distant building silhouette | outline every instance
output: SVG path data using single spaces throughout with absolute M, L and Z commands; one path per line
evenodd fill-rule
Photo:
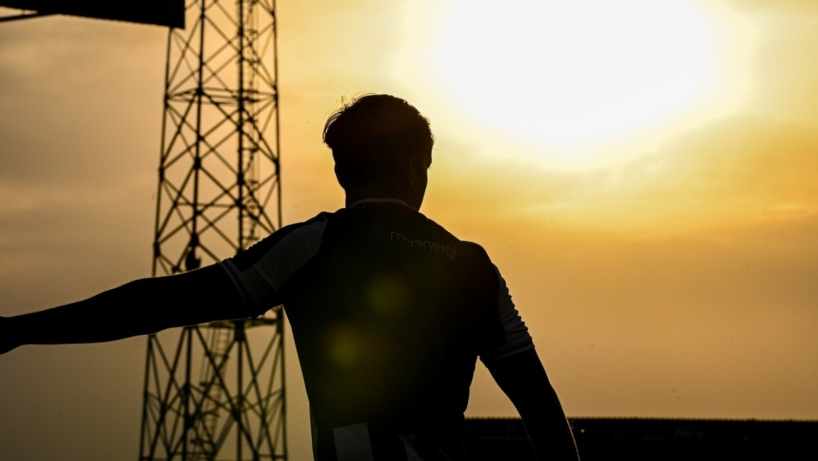
M 624 459 L 631 461 L 677 461 L 722 460 L 764 461 L 779 460 L 818 460 L 818 421 L 771 421 L 749 420 L 624 418 L 569 418 L 573 428 L 581 458 L 585 461 Z M 534 459 L 522 421 L 516 418 L 467 419 L 467 452 L 469 461 L 508 460 L 526 461 Z

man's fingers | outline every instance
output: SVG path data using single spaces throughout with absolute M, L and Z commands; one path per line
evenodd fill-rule
M 10 326 L 10 322 L 8 318 L 0 316 L 0 355 L 4 354 L 14 349 L 19 346 L 16 339 Z

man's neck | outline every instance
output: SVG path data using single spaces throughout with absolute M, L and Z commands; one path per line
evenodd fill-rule
M 420 203 L 413 203 L 418 200 L 414 200 L 406 194 L 384 187 L 373 186 L 371 187 L 366 187 L 350 188 L 346 193 L 345 206 L 349 207 L 357 202 L 368 199 L 390 199 L 402 201 L 414 209 L 419 209 Z
M 399 206 L 404 207 L 418 211 L 416 208 L 412 207 L 404 201 L 400 199 L 392 198 L 366 198 L 346 205 L 347 208 L 361 207 L 369 205 L 382 205 Z

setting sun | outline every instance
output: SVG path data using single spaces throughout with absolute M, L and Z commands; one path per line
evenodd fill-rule
M 553 153 L 569 163 L 589 161 L 587 146 L 665 123 L 670 119 L 698 109 L 720 89 L 728 59 L 723 59 L 720 31 L 712 13 L 696 4 L 675 0 L 609 2 L 602 0 L 582 0 L 570 2 L 514 0 L 501 9 L 486 1 L 461 1 L 451 8 L 443 37 L 437 52 L 439 79 L 456 102 L 478 121 L 512 135 L 552 148 Z

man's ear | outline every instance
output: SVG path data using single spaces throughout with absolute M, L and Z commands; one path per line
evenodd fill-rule
M 414 156 L 410 156 L 408 159 L 408 172 L 407 179 L 411 187 L 415 185 L 420 174 L 422 174 L 422 163 L 418 157 Z
M 420 158 L 416 156 L 409 156 L 409 164 L 410 170 L 413 175 L 421 175 L 425 174 L 425 173 L 428 168 L 425 162 Z
M 346 190 L 345 178 L 339 173 L 339 167 L 337 163 L 334 166 L 334 172 L 337 180 L 340 186 L 345 190 Z

